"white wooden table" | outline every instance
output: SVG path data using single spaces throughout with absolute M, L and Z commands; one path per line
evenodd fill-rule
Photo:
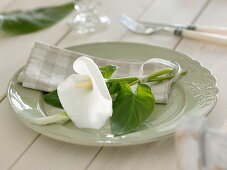
M 102 11 L 111 18 L 112 22 L 111 26 L 106 30 L 101 32 L 88 35 L 78 35 L 71 31 L 67 25 L 66 22 L 72 15 L 50 28 L 36 33 L 19 36 L 6 36 L 0 35 L 0 122 L 0 169 L 31 170 L 78 170 L 82 169 L 99 170 L 133 170 L 143 169 L 156 170 L 173 170 L 177 169 L 176 165 L 174 145 L 174 141 L 173 137 L 168 138 L 160 141 L 137 146 L 109 148 L 105 147 L 91 147 L 74 145 L 65 143 L 50 139 L 35 132 L 22 125 L 15 117 L 5 95 L 8 81 L 17 70 L 24 65 L 35 40 L 39 40 L 62 47 L 90 42 L 107 41 L 127 41 L 143 43 L 160 46 L 176 50 L 184 53 L 201 62 L 203 66 L 209 68 L 217 80 L 220 91 L 218 103 L 209 116 L 209 125 L 212 127 L 220 128 L 227 117 L 227 90 L 226 86 L 227 82 L 227 48 L 197 41 L 182 39 L 169 34 L 158 33 L 151 36 L 146 36 L 138 35 L 128 31 L 117 22 L 117 18 L 121 13 L 125 13 L 134 18 L 149 21 L 172 23 L 198 24 L 216 26 L 227 26 L 227 0 L 123 0 L 119 1 L 113 0 L 103 0 Z M 0 12 L 18 9 L 27 9 L 59 3 L 67 2 L 67 0 L 0 0 Z

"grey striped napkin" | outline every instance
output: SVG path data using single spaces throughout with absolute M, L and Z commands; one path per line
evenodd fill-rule
M 74 73 L 72 66 L 75 60 L 76 59 L 81 56 L 88 56 L 85 54 L 83 54 L 64 49 L 62 49 L 46 44 L 40 42 L 36 42 L 32 50 L 31 49 L 30 57 L 27 62 L 23 70 L 20 74 L 18 78 L 18 82 L 23 84 L 21 85 L 24 87 L 49 92 L 55 90 L 60 83 L 70 75 Z M 142 63 L 121 61 L 111 60 L 98 58 L 96 57 L 90 56 L 99 67 L 107 65 L 116 65 L 120 67 L 112 77 L 117 77 L 138 76 L 139 68 Z M 172 83 L 169 81 L 165 81 L 157 84 L 152 84 L 152 91 L 156 99 L 156 103 L 167 103 L 168 99 L 168 94 Z M 154 64 L 147 67 L 146 65 L 145 73 L 151 73 L 156 71 L 162 68 L 168 67 L 161 64 Z

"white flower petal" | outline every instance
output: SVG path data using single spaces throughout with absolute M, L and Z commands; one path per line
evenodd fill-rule
M 100 95 L 101 95 L 108 100 L 112 100 L 111 96 L 110 95 L 104 79 L 98 67 L 94 62 L 93 60 L 87 57 L 79 57 L 74 63 L 73 67 L 75 71 L 76 72 L 81 75 L 85 75 L 89 76 L 92 82 L 93 87 L 93 91 L 96 92 L 100 93 Z
M 63 82 L 59 85 L 57 89 L 60 101 L 64 109 L 70 118 L 75 124 L 78 128 L 92 128 L 99 129 L 105 124 L 107 119 L 112 115 L 112 99 L 109 93 L 104 80 L 96 64 L 90 59 L 86 57 L 83 57 L 76 60 L 74 64 L 74 69 L 78 74 L 74 74 L 69 77 Z M 92 87 L 75 88 L 75 86 L 88 81 L 92 81 Z

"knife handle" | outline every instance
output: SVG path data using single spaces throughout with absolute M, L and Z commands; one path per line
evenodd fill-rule
M 197 31 L 211 33 L 223 35 L 227 35 L 227 27 L 221 27 L 205 26 L 188 26 L 187 29 L 191 30 L 195 30 Z
M 189 30 L 183 29 L 176 29 L 174 32 L 174 34 L 180 36 L 191 39 L 203 41 L 211 43 L 213 43 L 221 45 L 227 46 L 227 36 L 214 34 L 202 32 Z

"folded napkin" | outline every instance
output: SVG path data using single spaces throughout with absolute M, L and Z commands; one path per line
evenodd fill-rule
M 21 73 L 19 74 L 18 81 L 24 87 L 48 92 L 52 91 L 56 89 L 59 83 L 66 79 L 71 74 L 75 73 L 72 67 L 75 60 L 79 57 L 88 55 L 64 49 L 62 49 L 46 44 L 40 42 L 36 42 L 30 53 L 30 57 Z M 117 65 L 119 68 L 113 76 L 114 77 L 119 77 L 138 76 L 140 67 L 142 63 L 111 60 L 88 56 L 93 59 L 96 64 L 100 67 L 108 65 Z M 160 83 L 150 84 L 157 103 L 167 103 L 168 99 L 168 95 L 171 87 L 172 81 L 167 80 Z M 147 65 L 144 69 L 144 73 L 152 73 L 168 66 L 161 64 L 153 64 L 155 63 Z

